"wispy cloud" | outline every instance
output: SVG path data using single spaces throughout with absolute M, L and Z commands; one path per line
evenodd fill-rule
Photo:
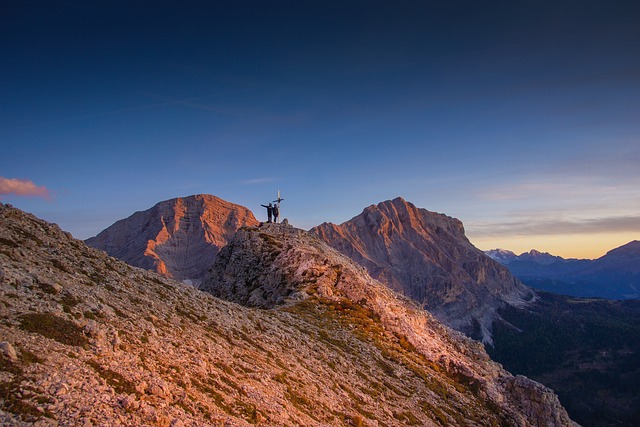
M 51 197 L 50 191 L 44 186 L 38 186 L 30 180 L 15 178 L 7 178 L 0 176 L 0 197 L 8 195 L 42 197 L 48 201 Z
M 155 95 L 145 94 L 142 96 L 152 99 L 154 102 L 128 107 L 68 117 L 40 123 L 42 125 L 71 122 L 73 121 L 97 118 L 147 110 L 163 107 L 174 106 L 181 106 L 194 109 L 198 109 L 229 116 L 234 116 L 239 113 L 227 108 L 219 108 L 213 105 L 208 105 L 202 102 L 214 98 L 231 94 L 238 92 L 244 92 L 253 88 L 241 88 L 243 89 L 232 90 L 204 96 L 178 99 L 168 99 L 170 98 Z
M 601 165 L 588 165 L 578 169 L 566 164 L 564 171 L 545 171 L 536 176 L 532 175 L 517 177 L 511 182 L 491 184 L 475 190 L 475 197 L 490 202 L 543 199 L 548 200 L 573 200 L 585 198 L 590 199 L 620 195 L 628 198 L 634 195 L 640 195 L 640 174 L 634 171 L 630 171 L 625 161 L 616 163 L 609 162 L 610 169 L 604 172 Z
M 257 185 L 270 183 L 279 181 L 278 180 L 277 178 L 261 177 L 263 178 L 257 178 L 245 180 L 240 181 L 241 184 L 246 185 Z
M 525 181 L 495 185 L 478 191 L 477 196 L 485 200 L 494 202 L 499 201 L 506 201 L 528 199 L 539 197 L 550 198 L 555 198 L 568 196 L 575 197 L 593 193 L 593 188 L 587 188 L 587 186 L 574 183 L 566 182 Z
M 640 232 L 640 216 L 614 216 L 609 217 L 575 220 L 533 219 L 512 221 L 508 222 L 480 223 L 469 224 L 468 228 L 469 232 L 476 236 L 480 237 L 495 236 L 493 237 L 510 236 L 560 235 L 575 234 L 612 233 L 636 233 Z

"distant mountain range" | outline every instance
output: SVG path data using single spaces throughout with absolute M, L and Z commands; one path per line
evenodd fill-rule
M 640 298 L 640 241 L 636 240 L 612 250 L 603 256 L 594 260 L 582 259 L 567 259 L 534 250 L 518 255 L 510 251 L 502 249 L 489 250 L 485 252 L 490 257 L 508 267 L 511 272 L 526 284 L 534 288 L 560 294 L 582 297 L 599 297 L 613 299 L 635 299 Z
M 538 264 L 545 265 L 551 264 L 560 261 L 567 261 L 561 257 L 552 255 L 546 252 L 541 252 L 534 250 L 517 255 L 511 251 L 503 249 L 493 249 L 495 250 L 484 251 L 488 256 L 504 265 L 508 265 L 512 262 L 517 261 L 530 261 Z

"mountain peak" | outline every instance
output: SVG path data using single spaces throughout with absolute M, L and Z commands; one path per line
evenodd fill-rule
M 496 311 L 505 301 L 518 302 L 531 297 L 531 292 L 508 272 L 506 268 L 493 261 L 469 242 L 465 235 L 462 223 L 454 218 L 419 208 L 400 198 L 367 207 L 361 214 L 338 226 L 324 223 L 310 231 L 341 252 L 367 268 L 369 274 L 395 290 L 413 299 L 448 325 L 489 342 L 491 341 L 491 324 L 497 316 Z
M 559 261 L 564 261 L 563 257 L 555 256 L 547 252 L 543 252 L 533 249 L 532 248 L 529 252 L 525 252 L 518 256 L 517 261 L 530 261 L 534 262 L 538 264 L 547 265 L 552 264 Z
M 514 260 L 517 259 L 517 255 L 512 251 L 504 249 L 497 248 L 485 251 L 486 255 L 498 262 L 505 265 L 508 264 Z
M 636 257 L 640 256 L 640 240 L 634 240 L 630 242 L 617 248 L 611 250 L 602 258 L 607 257 Z
M 380 226 L 382 231 L 397 233 L 418 233 L 422 234 L 427 233 L 430 228 L 441 230 L 445 232 L 454 234 L 466 240 L 464 227 L 461 221 L 443 214 L 416 207 L 413 203 L 407 201 L 400 196 L 392 200 L 388 200 L 365 208 L 359 216 L 354 217 L 351 221 L 365 220 L 371 224 Z
M 247 225 L 257 225 L 258 221 L 248 208 L 228 202 L 210 194 L 198 194 L 163 201 L 144 211 L 137 212 L 125 219 L 120 220 L 94 237 L 86 240 L 87 244 L 105 251 L 110 255 L 123 260 L 132 265 L 158 272 L 165 276 L 195 284 L 199 283 L 219 251 L 240 227 Z

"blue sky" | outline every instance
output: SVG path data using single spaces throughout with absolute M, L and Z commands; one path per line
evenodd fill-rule
M 617 246 L 640 238 L 640 53 L 640 8 L 632 1 L 445 2 L 317 1 L 235 1 L 195 2 L 51 2 L 35 1 L 3 2 L 0 6 L 0 137 L 2 145 L 0 199 L 56 223 L 80 238 L 91 237 L 117 220 L 170 198 L 206 192 L 248 207 L 260 218 L 265 216 L 260 205 L 283 193 L 282 214 L 298 227 L 309 228 L 324 221 L 340 223 L 360 213 L 365 206 L 400 196 L 421 207 L 461 219 L 472 242 L 482 249 L 501 247 L 519 252 L 534 248 L 568 257 L 596 257 Z M 19 192 L 10 183 L 29 181 L 39 190 Z

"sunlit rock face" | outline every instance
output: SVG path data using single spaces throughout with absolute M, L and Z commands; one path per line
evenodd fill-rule
M 447 325 L 487 342 L 491 342 L 491 325 L 496 316 L 496 309 L 505 303 L 522 304 L 534 297 L 532 291 L 511 275 L 508 269 L 493 260 L 471 244 L 465 235 L 463 224 L 458 220 L 445 215 L 418 208 L 401 198 L 396 199 L 367 207 L 361 214 L 340 225 L 325 223 L 312 229 L 312 233 L 366 268 L 371 276 L 419 303 Z
M 188 281 L 195 285 L 199 283 L 220 250 L 235 233 L 238 228 L 247 225 L 257 225 L 258 221 L 249 209 L 223 200 L 211 195 L 195 195 L 187 197 L 173 199 L 161 202 L 148 210 L 135 213 L 129 217 L 119 221 L 103 231 L 95 237 L 88 239 L 86 243 L 128 263 L 135 266 L 156 271 L 168 277 L 183 281 Z
M 366 370 L 383 362 L 378 357 L 378 351 L 406 364 L 402 379 L 402 388 L 408 388 L 418 374 L 421 384 L 410 397 L 394 403 L 382 396 L 374 398 L 381 405 L 409 404 L 411 417 L 403 418 L 398 411 L 389 425 L 477 425 L 550 426 L 573 425 L 551 390 L 525 377 L 514 377 L 489 358 L 480 344 L 445 326 L 410 300 L 396 293 L 370 276 L 363 267 L 309 233 L 286 225 L 266 224 L 259 227 L 243 227 L 220 253 L 200 289 L 235 303 L 269 312 L 285 311 L 291 314 L 290 322 L 296 322 L 296 316 L 303 315 L 305 319 L 304 330 L 313 337 L 315 327 L 325 328 L 318 337 L 320 342 L 328 341 L 334 348 L 325 356 L 334 363 L 334 357 L 345 352 L 359 355 L 351 365 L 351 371 Z M 386 382 L 401 376 L 387 368 L 380 378 L 371 372 L 365 374 L 369 380 Z M 359 344 L 345 346 L 344 328 L 359 338 Z M 293 360 L 300 361 L 299 352 L 292 341 L 290 352 Z M 443 416 L 434 423 L 432 408 L 439 408 Z M 331 319 L 338 315 L 341 326 L 334 330 Z M 318 342 L 312 338 L 305 347 L 315 348 Z M 421 408 L 413 403 L 416 396 L 421 396 Z M 462 418 L 448 414 L 461 413 L 456 408 L 464 408 Z M 449 387 L 458 383 L 457 392 Z M 343 384 L 352 384 L 345 376 Z M 387 423 L 387 419 L 379 419 L 380 424 Z M 305 359 L 306 364 L 314 363 Z

